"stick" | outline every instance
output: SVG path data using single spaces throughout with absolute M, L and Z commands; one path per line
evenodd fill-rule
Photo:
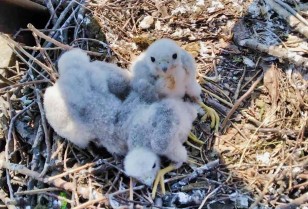
M 96 164 L 96 162 L 92 162 L 94 163 L 88 163 L 82 166 L 75 168 L 69 170 L 65 172 L 55 176 L 49 177 L 44 181 L 46 181 L 45 183 L 49 182 L 54 180 L 65 176 L 70 174 L 81 170 L 92 166 Z
M 262 79 L 264 75 L 263 72 L 258 78 L 252 85 L 245 94 L 240 97 L 235 103 L 231 110 L 230 110 L 228 114 L 222 123 L 221 128 L 222 131 L 225 127 L 228 121 L 232 115 L 243 101 L 245 100 L 256 87 Z
M 295 11 L 292 7 L 285 3 L 280 0 L 275 0 L 276 2 L 285 8 L 293 15 L 298 19 L 303 22 L 307 27 L 308 25 L 308 21 Z
M 33 81 L 26 82 L 24 83 L 20 83 L 14 84 L 10 86 L 2 88 L 0 88 L 0 93 L 2 93 L 9 90 L 17 87 L 30 85 L 42 83 L 47 83 L 51 81 L 47 80 L 35 80 Z
M 52 4 L 51 0 L 44 0 L 45 4 L 49 11 L 50 15 L 51 16 L 53 25 L 55 25 L 58 18 L 55 12 L 55 10 Z
M 108 199 L 105 197 L 100 197 L 102 198 L 98 198 L 94 200 L 91 200 L 82 204 L 79 205 L 71 209 L 80 209 L 87 208 L 87 207 L 92 205 L 96 203 L 98 203 L 102 201 L 105 203 L 106 203 Z
M 276 208 L 280 209 L 294 209 L 298 207 L 307 202 L 308 202 L 308 193 L 304 193 L 304 194 L 290 202 L 290 203 L 283 205 L 279 207 Z
M 266 3 L 271 6 L 272 9 L 288 22 L 288 24 L 292 27 L 298 32 L 302 34 L 307 38 L 308 38 L 308 27 L 297 19 L 297 18 L 287 11 L 277 3 L 273 0 L 265 0 Z
M 177 190 L 186 185 L 190 182 L 195 179 L 200 175 L 219 166 L 219 159 L 212 161 L 200 167 L 195 170 L 190 174 L 186 177 L 180 181 L 176 183 L 171 186 L 172 190 Z
M 5 204 L 8 209 L 16 209 L 16 207 L 14 205 L 10 204 L 11 200 L 11 199 L 7 197 L 7 195 L 2 188 L 1 190 L 0 188 L 0 200 Z
M 207 200 L 216 193 L 219 191 L 222 186 L 221 184 L 220 186 L 215 189 L 206 196 L 198 208 L 198 209 L 202 209 Z
M 283 161 L 281 164 L 280 162 L 280 164 L 275 172 L 271 178 L 266 184 L 264 187 L 264 188 L 261 194 L 260 195 L 255 201 L 249 208 L 250 209 L 254 209 L 263 198 L 271 184 L 275 179 L 278 174 L 278 173 L 282 167 L 284 163 Z
M 15 192 L 15 195 L 32 195 L 39 194 L 52 191 L 58 191 L 61 189 L 53 187 L 48 187 L 50 188 L 36 189 L 28 191 L 25 191 Z
M 55 45 L 62 48 L 62 49 L 66 50 L 70 50 L 74 48 L 73 46 L 70 46 L 62 43 L 48 36 L 41 32 L 37 29 L 31 24 L 28 24 L 27 26 L 29 29 L 30 30 L 38 36 Z M 102 53 L 95 52 L 89 51 L 85 51 L 87 54 L 95 56 L 102 56 Z
M 250 48 L 254 50 L 257 50 L 261 52 L 267 53 L 269 54 L 285 60 L 291 61 L 293 63 L 298 66 L 301 66 L 308 67 L 308 59 L 296 54 L 297 53 L 291 52 L 289 50 L 281 48 L 274 46 L 268 46 L 258 42 L 257 40 L 251 39 L 244 39 L 239 42 L 240 45 L 243 46 Z
M 40 175 L 43 176 L 45 175 L 48 170 L 49 164 L 50 164 L 51 154 L 51 146 L 48 129 L 47 127 L 47 123 L 45 113 L 41 100 L 41 96 L 39 91 L 36 87 L 35 91 L 36 95 L 37 98 L 36 98 L 40 113 L 41 117 L 42 127 L 43 125 L 44 137 L 46 146 L 47 154 L 44 166 L 44 168 Z
M 38 181 L 46 183 L 65 190 L 68 191 L 73 192 L 75 187 L 73 183 L 65 181 L 65 180 L 59 178 L 51 181 L 49 181 L 45 180 L 49 178 L 47 175 L 46 178 L 42 178 L 39 173 L 28 169 L 28 168 L 23 165 L 10 163 L 4 161 L 3 159 L 2 152 L 0 155 L 0 169 L 6 169 L 17 172 L 24 175 L 28 176 Z M 87 187 L 79 186 L 76 189 L 78 194 L 82 196 L 83 198 L 88 199 L 89 199 L 90 195 Z M 96 190 L 95 196 L 96 194 L 96 198 L 100 198 L 104 197 L 104 195 Z
M 243 79 L 244 79 L 246 72 L 246 67 L 245 67 L 242 75 L 239 81 L 235 92 L 233 97 L 235 101 L 238 97 L 239 95 L 239 94 Z

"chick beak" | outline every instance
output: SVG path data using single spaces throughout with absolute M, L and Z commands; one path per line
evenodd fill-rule
M 169 69 L 165 66 L 163 68 L 162 66 L 162 71 L 165 72 Z

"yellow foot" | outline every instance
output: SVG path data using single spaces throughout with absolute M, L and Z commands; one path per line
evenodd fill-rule
M 215 132 L 218 132 L 219 125 L 220 119 L 216 111 L 213 109 L 207 106 L 202 102 L 198 102 L 198 103 L 207 113 L 207 114 L 203 116 L 201 120 L 204 121 L 205 121 L 208 115 L 211 117 L 211 128 L 214 128 L 215 126 Z
M 166 190 L 165 192 L 164 176 L 167 173 L 171 171 L 176 169 L 177 168 L 173 165 L 169 165 L 169 166 L 165 168 L 160 170 L 157 175 L 152 189 L 152 199 L 154 199 L 156 195 L 157 191 L 158 184 L 159 182 L 161 187 L 162 193 L 163 194 L 165 194 Z
M 191 132 L 190 132 L 188 137 L 190 137 L 188 138 L 195 142 L 201 145 L 202 145 L 205 143 L 196 137 L 198 136 L 195 135 Z

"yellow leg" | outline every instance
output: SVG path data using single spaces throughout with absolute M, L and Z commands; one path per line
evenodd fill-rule
M 215 126 L 215 132 L 218 132 L 219 124 L 220 119 L 216 111 L 213 109 L 207 106 L 202 102 L 198 102 L 198 103 L 207 113 L 211 118 L 211 128 L 214 128 Z M 202 117 L 203 122 L 207 117 L 207 115 L 206 115 Z
M 160 170 L 157 175 L 153 186 L 152 193 L 152 198 L 154 199 L 156 195 L 157 191 L 158 184 L 159 182 L 161 187 L 162 193 L 163 194 L 165 194 L 166 190 L 165 192 L 164 177 L 164 175 L 169 172 L 176 169 L 177 168 L 173 165 L 169 165 L 169 166 L 165 168 Z
M 195 142 L 201 145 L 205 144 L 204 143 L 204 142 L 200 140 L 191 132 L 190 132 L 188 137 L 190 137 L 188 138 Z

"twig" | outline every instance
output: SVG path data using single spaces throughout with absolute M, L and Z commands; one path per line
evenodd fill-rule
M 41 176 L 44 176 L 48 170 L 49 164 L 50 164 L 51 154 L 51 144 L 49 136 L 49 131 L 48 133 L 46 118 L 45 113 L 41 100 L 41 96 L 39 90 L 36 88 L 35 90 L 36 98 L 40 113 L 43 129 L 44 133 L 44 137 L 46 146 L 47 154 L 43 170 L 41 173 Z
M 61 23 L 66 16 L 69 11 L 76 3 L 76 1 L 70 1 L 70 3 L 68 5 L 61 14 L 54 25 L 53 24 L 52 30 L 49 34 L 50 37 L 51 35 L 51 37 L 55 35 L 55 33 L 56 33 L 58 32 L 53 30 L 58 29 Z
M 307 27 L 308 25 L 308 21 L 299 14 L 291 7 L 287 4 L 283 2 L 280 0 L 275 0 L 276 2 L 285 8 L 293 15 L 298 19 L 303 22 Z
M 308 194 L 307 192 L 305 193 L 299 197 L 295 199 L 289 203 L 281 206 L 278 206 L 277 209 L 295 209 L 302 205 L 303 204 L 307 202 L 308 202 Z
M 273 0 L 265 0 L 266 3 L 270 5 L 273 10 L 278 13 L 281 17 L 285 19 L 291 27 L 292 27 L 298 32 L 302 34 L 307 38 L 308 38 L 308 28 L 306 25 L 299 21 L 299 19 L 298 19 L 289 12 L 287 11 L 277 3 Z
M 52 181 L 48 181 L 44 180 L 49 178 L 50 177 L 43 178 L 39 176 L 41 175 L 37 172 L 30 170 L 26 167 L 24 165 L 18 164 L 9 163 L 4 161 L 3 158 L 2 154 L 0 154 L 0 169 L 4 168 L 9 170 L 14 171 L 27 176 L 41 182 L 44 182 L 50 185 L 63 189 L 67 191 L 73 192 L 74 188 L 74 187 L 73 183 L 65 181 L 64 180 L 59 178 Z M 89 199 L 90 195 L 87 187 L 79 186 L 77 188 L 77 193 L 86 199 Z M 97 191 L 95 194 L 96 198 L 101 198 L 105 196 L 101 193 Z
M 211 92 L 204 88 L 202 88 L 202 92 L 203 91 L 207 93 L 212 96 L 218 100 L 222 102 L 230 107 L 233 107 L 233 104 L 223 99 Z
M 262 73 L 263 69 L 260 70 L 251 77 L 240 89 L 241 92 L 252 80 L 254 80 L 260 73 L 261 71 Z
M 3 189 L 0 189 L 0 200 L 5 204 L 8 209 L 16 209 L 16 207 L 14 205 L 10 204 L 11 200 L 10 197 L 9 199 Z
M 94 162 L 92 163 L 88 163 L 82 166 L 75 168 L 69 170 L 65 172 L 55 176 L 49 177 L 45 179 L 46 182 L 45 183 L 49 182 L 54 180 L 65 176 L 70 174 L 81 170 L 92 166 L 98 163 Z
M 9 154 L 10 149 L 9 151 L 10 142 L 12 139 L 13 130 L 14 126 L 13 127 L 12 121 L 15 117 L 14 118 L 14 113 L 12 105 L 10 98 L 10 94 L 8 93 L 6 94 L 7 98 L 7 101 L 9 105 L 9 116 L 11 120 L 9 127 L 9 131 L 7 132 L 8 136 L 6 141 L 5 150 L 4 156 L 6 161 L 9 162 L 10 155 Z M 6 169 L 6 179 L 9 191 L 10 197 L 11 198 L 13 198 L 14 194 L 13 193 L 13 189 L 11 183 L 11 177 L 8 169 Z
M 36 103 L 34 102 L 33 102 L 30 104 L 25 108 L 21 111 L 16 114 L 11 120 L 9 127 L 8 136 L 5 148 L 5 158 L 8 162 L 9 158 L 9 152 L 8 154 L 9 145 L 12 139 L 12 134 L 14 126 L 14 124 L 17 118 L 24 113 Z
M 239 106 L 250 94 L 256 87 L 262 79 L 264 75 L 263 72 L 252 85 L 247 91 L 244 95 L 243 95 L 237 100 L 232 108 L 229 112 L 228 114 L 222 123 L 221 128 L 221 130 L 225 130 L 224 129 L 228 121 L 233 114 Z
M 52 4 L 51 0 L 44 0 L 46 6 L 49 11 L 50 15 L 50 17 L 52 20 L 53 25 L 55 25 L 57 21 L 58 18 L 55 12 L 55 10 Z
M 55 50 L 59 50 L 63 48 L 61 47 L 46 48 L 35 46 L 31 47 L 29 46 L 22 46 L 24 49 L 37 51 L 44 50 L 48 51 Z
M 28 191 L 25 191 L 15 192 L 15 195 L 34 195 L 43 193 L 53 191 L 58 191 L 61 189 L 53 187 L 48 187 L 50 188 L 36 189 Z
M 7 36 L 1 33 L 0 32 L 0 36 L 4 38 L 8 43 L 16 47 L 16 48 L 30 59 L 32 60 L 48 73 L 52 70 L 47 66 L 34 57 L 25 50 L 23 48 L 20 44 L 16 42 Z
M 55 45 L 62 48 L 62 49 L 67 50 L 73 49 L 75 47 L 67 45 L 60 42 L 48 36 L 41 32 L 37 29 L 31 24 L 28 24 L 27 27 L 34 33 L 38 36 Z M 90 55 L 97 56 L 101 56 L 104 54 L 96 52 L 88 51 L 85 50 L 86 53 Z
M 235 92 L 233 97 L 235 101 L 237 98 L 238 98 L 242 82 L 245 76 L 246 72 L 246 67 L 245 67 L 242 75 L 239 81 Z
M 57 199 L 71 204 L 72 206 L 73 203 L 74 202 L 64 197 L 56 195 L 52 193 L 45 192 L 42 194 L 53 197 Z
M 35 81 L 31 81 L 23 83 L 14 84 L 10 86 L 2 88 L 0 88 L 0 93 L 2 93 L 9 90 L 17 87 L 30 85 L 42 83 L 47 83 L 51 81 L 48 80 L 33 80 Z
M 121 190 L 120 190 L 116 192 L 112 193 L 108 195 L 109 202 L 111 205 L 111 201 L 110 200 L 114 198 L 114 196 L 124 193 L 129 192 L 130 190 L 130 188 L 127 189 Z M 142 188 L 146 187 L 143 185 L 135 187 L 134 186 L 133 191 L 144 189 Z
M 98 203 L 104 201 L 102 202 L 107 203 L 108 199 L 106 197 L 103 197 L 93 200 L 88 201 L 73 208 L 71 209 L 80 209 L 87 208 L 87 207 L 92 205 L 96 203 Z
M 214 109 L 219 112 L 223 115 L 226 115 L 227 113 L 230 109 L 227 107 L 221 104 L 216 100 L 211 98 L 208 98 L 206 101 L 207 104 Z
M 9 85 L 11 85 L 15 83 L 11 81 L 6 78 L 1 74 L 0 75 L 0 80 Z
M 204 173 L 217 167 L 218 165 L 219 167 L 219 159 L 212 161 L 200 167 L 195 170 L 190 174 L 180 181 L 176 183 L 171 186 L 172 190 L 178 190 L 182 187 L 186 185 L 190 182 L 195 179 L 200 175 L 204 174 Z
M 220 186 L 219 186 L 207 195 L 202 202 L 198 208 L 198 209 L 202 209 L 207 200 L 216 193 L 219 191 L 222 186 L 221 184 Z
M 286 160 L 287 158 L 288 160 L 288 156 L 284 161 L 284 162 L 280 163 L 280 164 L 275 172 L 271 178 L 266 184 L 264 187 L 263 191 L 262 192 L 252 205 L 248 208 L 251 209 L 255 208 L 258 204 L 263 198 L 264 196 L 267 192 L 271 184 L 275 179 L 283 165 Z
M 293 63 L 298 66 L 301 66 L 308 67 L 308 59 L 286 49 L 281 48 L 274 46 L 268 46 L 258 42 L 257 40 L 253 39 L 244 39 L 239 42 L 240 45 L 243 46 L 250 48 L 254 50 L 257 50 L 264 53 L 268 53 L 269 54 L 285 60 L 287 60 Z
M 44 79 L 49 80 L 46 76 L 45 76 L 39 71 L 35 68 L 33 66 L 33 62 L 31 63 L 24 58 L 20 53 L 11 46 L 11 47 L 14 52 L 24 63 L 28 65 L 28 67 L 32 69 L 37 73 L 44 78 Z M 50 81 L 49 82 L 52 84 L 52 82 Z M 36 59 L 33 57 L 32 55 L 33 59 Z
M 37 35 L 34 33 L 32 33 L 32 34 L 35 39 L 37 46 L 38 47 L 40 48 L 40 53 L 42 54 L 40 54 L 48 65 L 48 66 L 51 70 L 51 71 L 47 73 L 49 74 L 53 82 L 54 81 L 56 80 L 56 75 L 54 74 L 58 74 L 54 72 L 58 72 L 54 69 L 54 65 L 49 56 L 47 52 L 45 51 L 47 50 L 43 50 L 41 46 L 40 42 Z
M 266 133 L 267 132 L 277 133 L 281 135 L 291 135 L 293 136 L 299 133 L 299 131 L 293 130 L 287 130 L 276 128 L 257 128 L 252 125 L 247 125 L 249 126 L 245 126 L 246 129 L 254 131 L 262 132 Z

